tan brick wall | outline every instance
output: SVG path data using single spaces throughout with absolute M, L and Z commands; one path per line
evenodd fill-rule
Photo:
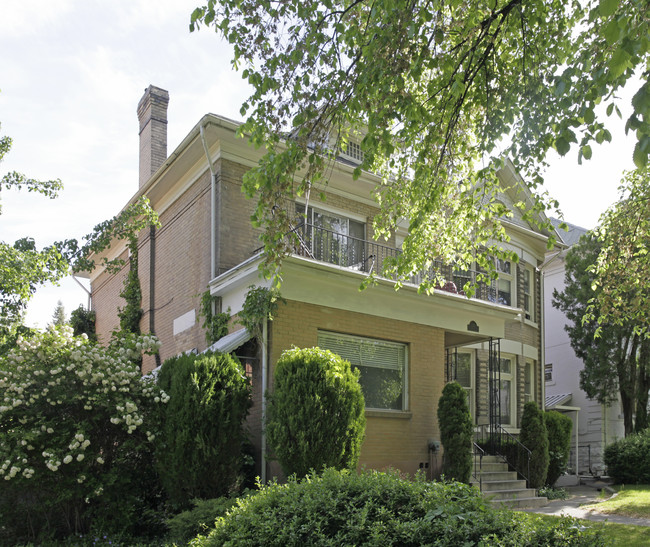
M 312 347 L 317 345 L 318 330 L 322 330 L 404 343 L 408 345 L 408 411 L 399 418 L 386 413 L 368 412 L 366 438 L 362 446 L 360 466 L 377 469 L 395 467 L 406 473 L 416 473 L 421 463 L 429 463 L 428 443 L 430 439 L 440 439 L 437 417 L 437 406 L 444 384 L 444 332 L 440 329 L 324 307 L 289 301 L 285 305 L 281 305 L 271 325 L 270 340 L 270 357 L 271 373 L 282 351 L 293 344 L 299 347 Z M 437 463 L 441 465 L 441 458 L 438 454 Z

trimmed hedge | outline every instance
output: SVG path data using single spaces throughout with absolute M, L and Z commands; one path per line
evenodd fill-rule
M 414 547 L 424 545 L 451 546 L 473 545 L 526 546 L 556 546 L 597 547 L 605 545 L 601 532 L 577 527 L 574 520 L 566 518 L 558 522 L 541 523 L 523 514 L 490 508 L 476 488 L 460 483 L 429 482 L 420 477 L 410 480 L 401 478 L 397 472 L 384 473 L 373 471 L 360 473 L 327 469 L 321 475 L 312 474 L 303 480 L 290 479 L 287 484 L 273 484 L 262 487 L 260 491 L 238 501 L 238 505 L 216 521 L 215 527 L 207 537 L 198 537 L 191 543 L 194 547 L 234 545 L 295 546 L 337 546 L 341 545 Z
M 354 469 L 357 465 L 366 425 L 364 400 L 359 381 L 359 371 L 351 369 L 350 363 L 330 351 L 317 348 L 300 349 L 295 347 L 283 352 L 276 365 L 273 392 L 268 395 L 266 430 L 268 442 L 286 475 L 296 474 L 302 478 L 311 470 L 321 470 L 325 467 Z
M 441 436 L 441 442 L 444 448 L 443 472 L 446 479 L 469 483 L 472 465 L 472 444 L 473 426 L 465 390 L 456 382 L 449 382 L 444 388 L 438 404 L 438 419 Z
M 169 395 L 169 400 L 161 415 L 162 427 L 156 450 L 157 468 L 163 485 L 173 506 L 179 508 L 189 507 L 192 499 L 220 497 L 237 491 L 241 481 L 242 449 L 246 436 L 243 424 L 251 404 L 249 383 L 241 364 L 229 355 L 216 352 L 197 355 L 184 355 L 166 360 L 163 364 L 158 377 L 159 386 Z
M 549 449 L 549 463 L 546 481 L 547 486 L 553 486 L 566 469 L 570 453 L 571 435 L 573 424 L 570 417 L 557 411 L 552 410 L 545 413 L 545 422 L 547 430 Z
M 529 487 L 538 489 L 546 484 L 546 480 L 549 462 L 548 437 L 544 419 L 544 413 L 538 408 L 537 403 L 531 401 L 525 404 L 521 425 L 520 442 L 532 452 L 530 466 Z
M 607 446 L 604 453 L 604 462 L 607 467 L 608 475 L 618 483 L 635 484 L 650 484 L 650 428 L 638 433 L 630 435 Z

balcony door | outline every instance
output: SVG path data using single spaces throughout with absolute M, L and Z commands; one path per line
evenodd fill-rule
M 338 214 L 309 207 L 304 232 L 304 239 L 310 247 L 310 251 L 315 259 L 344 267 L 365 270 L 365 224 Z M 298 214 L 304 214 L 304 206 L 297 205 Z

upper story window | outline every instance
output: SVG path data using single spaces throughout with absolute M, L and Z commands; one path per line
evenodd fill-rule
M 552 382 L 553 380 L 553 364 L 549 363 L 545 363 L 545 382 Z
M 498 277 L 494 285 L 492 294 L 490 300 L 504 305 L 511 306 L 515 305 L 513 289 L 514 283 L 514 277 L 513 275 L 515 268 L 511 262 L 506 260 L 497 259 L 496 266 Z
M 525 312 L 526 319 L 533 320 L 535 319 L 535 311 L 534 306 L 535 302 L 534 293 L 534 272 L 531 266 L 526 266 L 523 272 L 523 305 Z
M 327 349 L 339 355 L 360 371 L 360 382 L 364 396 L 366 409 L 392 410 L 407 410 L 407 345 L 369 338 L 326 332 L 318 332 L 318 345 L 323 349 Z
M 363 151 L 359 142 L 354 140 L 349 140 L 343 147 L 341 151 L 342 155 L 353 161 L 357 163 L 362 163 L 364 159 L 364 155 Z

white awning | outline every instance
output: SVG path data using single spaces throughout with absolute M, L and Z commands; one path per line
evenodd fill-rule
M 251 333 L 245 328 L 244 328 L 228 334 L 220 339 L 203 352 L 212 351 L 219 351 L 223 353 L 230 353 L 251 339 L 252 337 Z

